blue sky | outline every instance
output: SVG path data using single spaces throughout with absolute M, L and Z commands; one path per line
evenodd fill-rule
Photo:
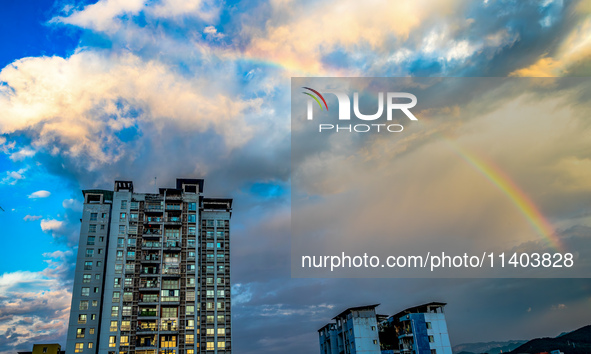
M 591 310 L 591 283 L 587 280 L 453 280 L 291 279 L 290 274 L 290 138 L 290 77 L 298 76 L 464 76 L 535 77 L 590 76 L 591 8 L 586 1 L 493 1 L 450 0 L 386 2 L 277 0 L 243 1 L 186 0 L 14 1 L 0 2 L 0 201 L 4 246 L 0 252 L 0 354 L 30 349 L 32 343 L 58 340 L 64 345 L 80 216 L 81 189 L 111 188 L 115 179 L 132 179 L 139 192 L 153 191 L 158 186 L 172 186 L 176 177 L 205 178 L 206 196 L 231 196 L 235 199 L 233 219 L 234 347 L 238 353 L 303 353 L 317 350 L 316 330 L 345 307 L 381 301 L 384 314 L 430 300 L 448 301 L 452 343 L 551 336 L 587 323 Z M 560 220 L 563 215 L 578 215 L 568 226 L 590 227 L 588 200 L 591 190 L 586 142 L 564 138 L 572 158 L 558 166 L 568 172 L 572 188 L 552 201 L 540 201 L 542 209 Z M 474 318 L 487 318 L 482 329 Z M 572 125 L 584 132 L 587 125 Z M 578 208 L 558 208 L 559 203 Z M 506 317 L 515 319 L 507 326 Z M 497 307 L 493 313 L 486 304 Z

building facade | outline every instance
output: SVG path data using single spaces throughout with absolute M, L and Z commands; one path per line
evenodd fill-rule
M 137 354 L 160 354 L 231 353 L 230 240 L 230 223 L 232 199 L 222 198 L 203 198 L 203 179 L 177 179 L 175 188 L 160 188 L 158 193 L 134 193 L 132 181 L 116 181 L 114 190 L 83 190 L 84 203 L 68 333 L 66 353 Z
M 354 354 L 358 353 L 377 354 L 452 354 L 451 346 L 445 318 L 443 310 L 445 303 L 434 302 L 406 309 L 392 316 L 377 315 L 375 309 L 379 305 L 372 305 L 350 308 L 344 311 L 333 319 L 335 323 L 330 323 L 319 329 L 320 354 Z

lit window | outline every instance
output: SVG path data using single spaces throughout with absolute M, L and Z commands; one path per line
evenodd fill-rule
M 96 314 L 91 314 L 91 320 L 96 320 Z
M 119 314 L 119 306 L 112 306 L 111 315 L 113 317 L 117 317 Z
M 78 328 L 77 331 L 76 338 L 84 338 L 85 336 L 85 329 L 83 328 Z
M 194 334 L 186 334 L 185 340 L 186 338 L 186 344 L 194 344 Z
M 118 330 L 118 321 L 110 321 L 110 331 L 113 332 L 117 332 Z
M 125 346 L 129 345 L 129 337 L 127 336 L 121 336 L 120 339 L 120 344 L 121 346 Z
M 225 349 L 225 341 L 218 341 L 218 345 L 217 348 L 220 349 Z
M 427 329 L 431 329 L 432 327 L 431 322 L 426 322 L 426 327 Z
M 120 213 L 120 220 L 123 221 L 126 219 L 126 213 Z
M 81 302 L 80 300 L 79 310 L 87 310 L 88 308 L 88 304 L 89 304 L 88 300 L 82 300 Z
M 94 287 L 94 293 L 99 293 L 99 287 Z
M 123 265 L 121 264 L 115 264 L 115 274 L 121 274 L 122 272 Z
M 91 342 L 88 343 L 88 348 L 91 349 L 93 348 L 93 343 Z
M 189 203 L 188 204 L 188 210 L 191 211 L 196 211 L 196 204 L 195 202 L 191 202 Z
M 225 328 L 218 328 L 217 333 L 220 336 L 225 336 Z
M 116 303 L 114 302 L 119 302 L 120 298 L 120 292 L 114 292 L 113 291 L 112 302 Z
M 207 350 L 215 350 L 215 343 L 213 342 L 207 342 L 206 347 Z
M 114 278 L 114 287 L 116 288 L 120 288 L 121 286 L 121 278 Z
M 91 274 L 84 274 L 83 277 L 83 283 L 90 283 L 91 279 Z
M 75 353 L 79 353 L 83 352 L 83 343 L 76 343 L 75 346 Z
M 206 318 L 206 322 L 209 323 L 214 323 L 214 316 L 210 315 L 209 314 Z
M 109 347 L 115 347 L 116 345 L 116 336 L 109 336 Z
M 92 300 L 92 306 L 94 307 L 98 306 L 98 300 Z
M 83 287 L 81 290 L 81 296 L 89 296 L 90 290 L 91 289 L 87 287 Z
M 78 318 L 78 324 L 85 324 L 87 320 L 87 315 L 85 314 L 80 314 Z
M 95 329 L 94 328 L 90 328 L 89 330 L 89 334 L 91 334 L 91 335 L 95 333 Z
M 188 315 L 192 315 L 194 314 L 194 310 L 195 306 L 193 305 L 189 305 L 187 306 L 186 307 L 186 314 Z
M 434 336 L 431 335 L 429 336 L 428 337 L 430 343 L 434 342 Z
M 92 270 L 92 261 L 86 261 L 84 264 L 84 270 Z

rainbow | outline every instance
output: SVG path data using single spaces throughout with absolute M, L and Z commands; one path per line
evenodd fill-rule
M 499 167 L 479 156 L 462 148 L 451 139 L 445 138 L 444 139 L 455 153 L 483 175 L 506 195 L 526 218 L 540 236 L 554 249 L 558 251 L 563 251 L 564 247 L 560 239 L 557 235 L 553 227 L 543 215 L 531 200 L 526 193 L 521 190 Z

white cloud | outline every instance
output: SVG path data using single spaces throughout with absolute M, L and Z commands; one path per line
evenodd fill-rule
M 127 14 L 132 15 L 136 14 L 144 8 L 145 4 L 145 0 L 103 0 L 87 6 L 82 10 L 73 12 L 67 16 L 61 16 L 53 18 L 50 22 L 59 22 L 78 26 L 83 28 L 92 29 L 101 32 L 115 32 L 121 25 L 120 16 Z M 62 10 L 66 11 L 70 10 L 69 7 Z
M 35 221 L 41 218 L 42 218 L 42 216 L 32 215 L 27 215 L 22 219 L 25 221 Z
M 29 168 L 23 168 L 17 171 L 7 171 L 6 173 L 6 177 L 4 177 L 1 181 L 0 179 L 0 184 L 6 184 L 15 185 L 18 181 L 23 179 L 25 178 L 23 174 Z
M 39 198 L 46 198 L 50 196 L 52 194 L 48 191 L 44 190 L 39 190 L 29 195 L 28 198 L 34 199 Z
M 62 206 L 66 209 L 71 209 L 75 211 L 81 211 L 83 207 L 82 203 L 78 200 L 74 199 L 67 199 L 62 202 Z
M 10 159 L 14 161 L 20 161 L 25 159 L 26 158 L 34 156 L 36 153 L 36 151 L 30 148 L 26 147 L 11 154 L 10 155 Z
M 203 32 L 209 37 L 215 38 L 216 39 L 220 39 L 226 36 L 222 33 L 219 33 L 215 27 L 213 26 L 208 26 L 206 27 L 205 27 Z
M 53 219 L 42 219 L 40 225 L 41 225 L 41 229 L 45 232 L 54 231 L 59 231 L 63 228 L 64 224 L 63 221 L 61 221 Z

